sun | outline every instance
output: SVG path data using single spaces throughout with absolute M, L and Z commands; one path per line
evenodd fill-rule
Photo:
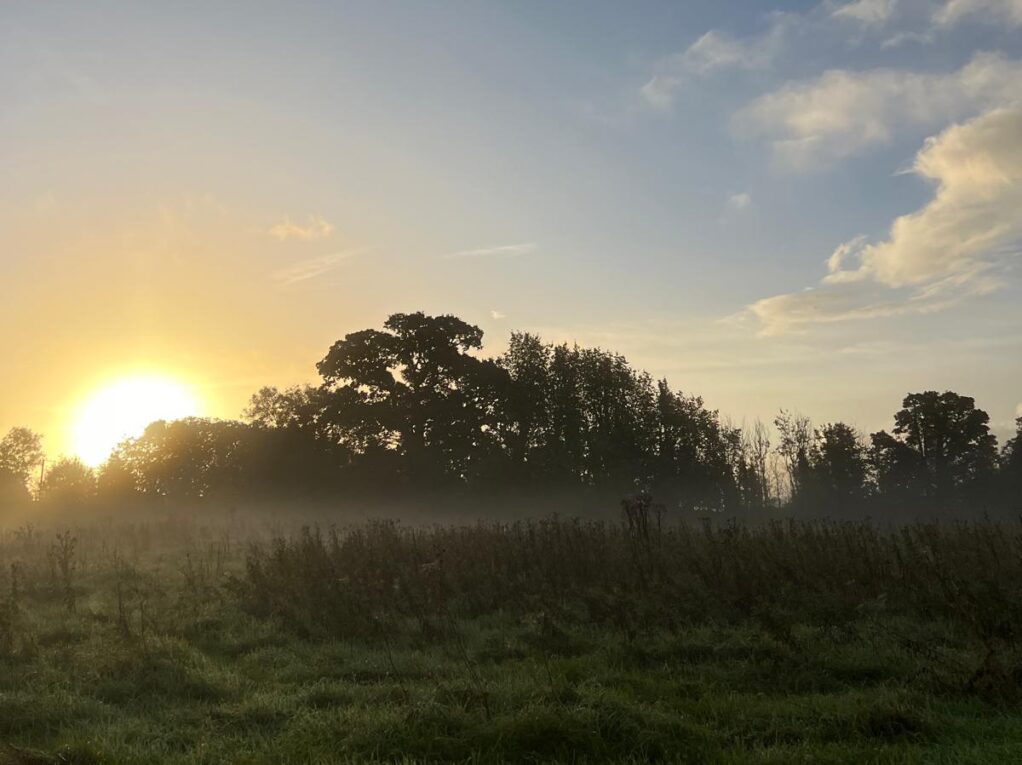
M 91 466 L 98 466 L 106 460 L 117 445 L 127 438 L 139 436 L 151 422 L 200 415 L 201 407 L 186 385 L 169 377 L 159 376 L 138 376 L 117 380 L 101 388 L 88 397 L 80 408 L 73 427 L 72 438 L 72 450 L 82 461 Z

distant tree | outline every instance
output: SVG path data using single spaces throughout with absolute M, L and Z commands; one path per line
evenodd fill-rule
M 634 371 L 622 356 L 596 348 L 543 344 L 535 335 L 517 334 L 512 336 L 507 353 L 498 360 L 510 377 L 502 436 L 511 464 L 534 479 L 569 485 L 599 486 L 624 491 L 634 490 L 636 483 L 649 483 L 657 469 L 654 463 L 657 446 L 657 392 L 649 375 Z
M 1015 419 L 1016 429 L 1016 435 L 1005 443 L 1000 456 L 1000 483 L 1003 495 L 1009 507 L 1018 510 L 1022 510 L 1022 417 Z
M 1022 477 L 1022 416 L 1015 419 L 1016 431 L 1015 436 L 1007 441 L 1002 449 L 1001 460 L 1001 464 L 1003 469 L 1010 474 L 1016 474 Z
M 869 474 L 869 458 L 867 448 L 858 432 L 852 427 L 844 423 L 839 422 L 825 425 L 816 431 L 810 460 L 812 468 L 813 480 L 819 501 L 825 506 L 842 510 L 859 506 L 866 497 Z
M 27 428 L 15 426 L 0 441 L 0 502 L 21 502 L 30 498 L 28 487 L 33 475 L 42 462 L 43 456 L 40 436 Z
M 523 336 L 521 344 L 513 345 L 502 363 L 507 364 L 511 380 L 512 423 L 526 438 L 527 452 L 516 448 L 517 440 L 509 440 L 509 451 L 515 461 L 522 457 L 539 473 L 556 483 L 598 485 L 619 479 L 627 485 L 645 475 L 645 468 L 639 463 L 627 464 L 628 458 L 636 456 L 634 445 L 637 396 L 642 397 L 641 384 L 621 357 L 600 350 L 564 345 L 541 345 L 536 337 Z
M 872 435 L 872 458 L 877 471 L 878 483 L 881 493 L 918 494 L 933 506 L 944 506 L 962 499 L 991 477 L 997 462 L 996 439 L 989 431 L 989 415 L 975 406 L 974 399 L 949 391 L 944 393 L 928 392 L 908 394 L 903 401 L 903 408 L 896 414 L 893 435 L 882 431 Z
M 96 471 L 96 480 L 97 496 L 102 502 L 113 505 L 122 504 L 138 498 L 140 494 L 140 488 L 137 484 L 133 465 L 129 464 L 124 452 L 128 443 L 120 445 Z
M 654 480 L 653 489 L 655 494 L 670 499 L 684 509 L 707 511 L 718 511 L 726 509 L 734 502 L 736 489 L 728 459 L 728 434 L 720 422 L 717 412 L 706 409 L 701 398 L 694 396 L 688 397 L 670 390 L 667 380 L 660 380 L 657 385 L 655 434 L 656 438 L 653 468 Z
M 244 479 L 244 471 L 237 457 L 244 435 L 246 426 L 236 422 L 211 420 L 202 418 L 186 418 L 173 421 L 158 421 L 151 423 L 140 437 L 128 440 L 118 446 L 111 458 L 110 466 L 116 472 L 102 478 L 101 485 L 105 487 L 128 476 L 129 490 L 145 496 L 179 500 L 195 500 L 215 495 L 234 494 L 239 490 Z
M 779 441 L 776 450 L 782 459 L 786 470 L 792 504 L 799 505 L 816 500 L 813 482 L 813 468 L 811 460 L 813 455 L 814 433 L 810 419 L 806 417 L 782 410 L 774 420 L 779 436 Z
M 582 349 L 577 355 L 582 410 L 585 420 L 585 437 L 584 470 L 587 481 L 625 490 L 636 480 L 648 477 L 655 451 L 656 395 L 652 379 L 647 373 L 634 371 L 623 356 L 598 349 Z
M 553 429 L 551 390 L 551 365 L 553 349 L 537 336 L 526 333 L 512 333 L 507 350 L 496 362 L 508 373 L 509 379 L 504 404 L 504 414 L 500 422 L 500 437 L 507 451 L 508 463 L 514 471 L 534 480 L 549 477 Z
M 738 495 L 735 507 L 744 511 L 761 512 L 772 506 L 773 500 L 769 475 L 769 464 L 771 441 L 768 427 L 758 420 L 751 427 L 735 428 L 730 430 L 728 462 L 734 475 Z
M 264 387 L 252 396 L 242 415 L 243 419 L 257 426 L 267 428 L 314 427 L 320 413 L 320 403 L 317 389 L 312 386 L 293 386 L 282 391 L 275 387 Z
M 905 502 L 916 500 L 927 495 L 927 488 L 922 460 L 919 454 L 902 440 L 885 431 L 880 431 L 870 435 L 870 460 L 879 498 L 889 501 Z
M 581 375 L 578 348 L 563 344 L 552 348 L 549 369 L 549 430 L 544 450 L 546 461 L 554 475 L 562 480 L 577 483 L 586 481 L 587 421 L 582 400 Z
M 0 471 L 14 476 L 26 482 L 36 467 L 40 465 L 42 458 L 41 436 L 27 428 L 15 427 L 10 430 L 0 442 Z
M 332 428 L 359 453 L 379 456 L 379 451 L 392 450 L 400 459 L 399 465 L 406 479 L 424 486 L 471 479 L 495 448 L 497 407 L 492 398 L 506 383 L 506 373 L 494 361 L 479 359 L 470 353 L 481 348 L 483 331 L 453 316 L 430 316 L 421 313 L 392 315 L 385 323 L 383 331 L 369 330 L 352 333 L 336 343 L 317 367 L 324 380 L 324 423 Z
M 54 463 L 46 472 L 40 487 L 40 500 L 49 504 L 64 506 L 74 506 L 86 504 L 95 498 L 97 488 L 96 475 L 92 469 L 76 458 L 63 458 Z
M 731 460 L 736 433 L 722 425 L 717 412 L 707 410 L 699 397 L 687 397 L 671 390 L 665 379 L 654 383 L 647 374 L 634 371 L 622 356 L 596 348 L 544 344 L 536 335 L 514 333 L 507 351 L 498 361 L 511 377 L 500 434 L 512 472 L 529 480 L 564 486 L 588 486 L 625 494 L 643 486 L 675 507 L 715 511 L 736 506 L 739 494 Z

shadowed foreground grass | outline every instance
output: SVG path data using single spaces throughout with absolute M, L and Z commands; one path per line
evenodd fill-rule
M 496 528 L 394 533 L 394 527 L 371 527 L 334 538 L 312 534 L 270 542 L 253 533 L 241 544 L 226 530 L 177 523 L 148 527 L 76 529 L 69 537 L 28 530 L 6 535 L 0 547 L 0 763 L 441 762 L 1005 762 L 1022 760 L 1022 709 L 1017 698 L 1013 616 L 990 633 L 964 624 L 985 621 L 986 600 L 974 602 L 961 593 L 962 558 L 947 561 L 936 590 L 972 609 L 924 612 L 899 603 L 906 591 L 891 579 L 889 591 L 853 602 L 846 583 L 816 587 L 810 599 L 764 596 L 772 568 L 757 568 L 759 580 L 733 590 L 731 565 L 747 566 L 759 554 L 752 539 L 695 531 L 688 554 L 721 555 L 701 581 L 668 556 L 661 579 L 655 558 L 635 559 L 626 546 L 629 532 L 552 522 L 507 544 L 507 561 L 497 549 L 514 531 Z M 554 542 L 535 535 L 559 535 L 578 557 L 545 574 L 557 585 L 502 604 L 486 582 L 482 560 L 497 579 L 525 543 L 535 550 Z M 826 543 L 792 526 L 764 547 L 794 582 L 807 570 L 810 547 L 858 542 L 860 555 L 879 555 L 869 532 L 836 529 Z M 343 567 L 361 551 L 377 560 L 372 579 L 353 583 Z M 598 582 L 581 561 L 597 548 L 620 586 Z M 1018 541 L 1014 531 L 995 534 L 987 556 L 1003 556 Z M 986 576 L 981 593 L 1003 611 L 1015 591 L 986 592 L 997 577 Z M 697 588 L 720 605 L 700 613 L 696 602 L 673 600 Z M 662 529 L 647 551 L 683 544 Z M 478 578 L 460 580 L 459 557 L 480 568 Z M 959 547 L 980 538 L 949 530 Z M 742 601 L 746 590 L 759 596 L 762 608 Z M 568 571 L 575 564 L 584 575 L 574 584 Z M 924 553 L 940 558 L 939 541 Z

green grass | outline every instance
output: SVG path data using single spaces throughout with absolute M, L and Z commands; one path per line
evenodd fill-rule
M 966 682 L 984 660 L 983 647 L 941 618 L 864 608 L 832 625 L 811 609 L 789 614 L 782 631 L 769 619 L 662 620 L 636 632 L 582 614 L 574 604 L 540 612 L 495 608 L 466 617 L 446 608 L 435 629 L 422 630 L 423 621 L 391 613 L 377 634 L 307 636 L 308 626 L 251 613 L 237 583 L 245 579 L 244 549 L 199 536 L 152 542 L 122 556 L 103 544 L 101 532 L 80 532 L 70 611 L 65 584 L 49 561 L 48 536 L 0 543 L 1 584 L 8 609 L 5 653 L 0 656 L 0 763 L 341 763 L 346 762 L 985 763 L 1022 761 L 1022 708 L 1012 694 L 990 694 Z
M 648 637 L 631 645 L 605 630 L 577 630 L 568 656 L 558 643 L 547 651 L 530 626 L 514 620 L 463 625 L 465 654 L 446 644 L 371 645 L 363 641 L 306 641 L 226 606 L 162 634 L 124 639 L 101 614 L 83 608 L 73 615 L 52 607 L 34 615 L 35 643 L 0 669 L 0 740 L 20 750 L 3 754 L 9 762 L 27 762 L 25 749 L 52 753 L 54 762 L 289 762 L 408 761 L 913 762 L 1003 762 L 1022 757 L 1022 714 L 967 696 L 944 693 L 919 676 L 923 661 L 891 644 L 872 647 L 808 637 L 802 653 L 751 630 L 705 627 Z

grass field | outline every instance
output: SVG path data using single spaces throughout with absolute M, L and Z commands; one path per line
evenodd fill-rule
M 1022 624 L 1022 528 L 983 523 L 953 526 L 919 525 L 884 533 L 869 525 L 775 524 L 757 527 L 663 524 L 654 508 L 639 502 L 618 525 L 562 521 L 427 528 L 378 523 L 333 532 L 175 518 L 136 524 L 93 524 L 64 531 L 23 528 L 4 532 L 0 554 L 0 763 L 468 761 L 472 762 L 1022 762 L 1019 628 Z

